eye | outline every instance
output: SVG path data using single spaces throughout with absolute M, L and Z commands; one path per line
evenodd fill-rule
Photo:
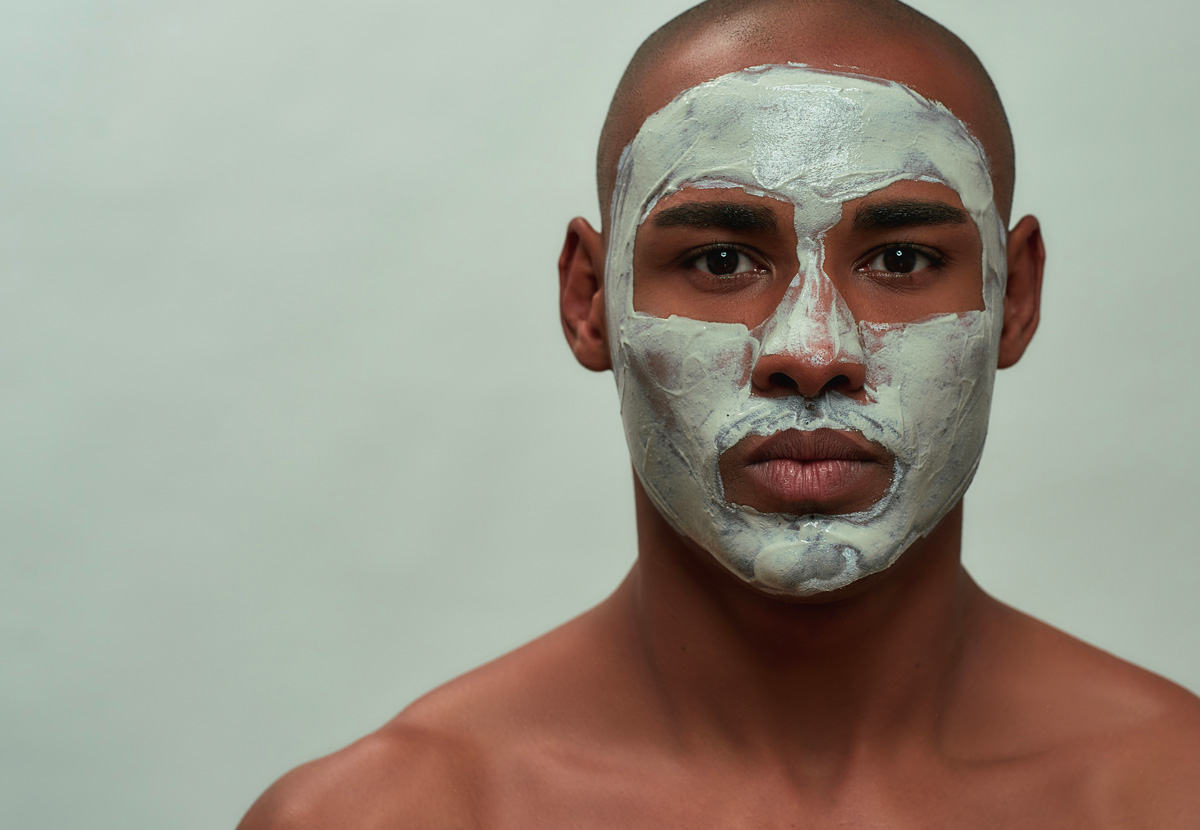
M 910 275 L 944 263 L 944 258 L 930 250 L 909 244 L 891 244 L 874 253 L 869 259 L 864 260 L 856 270 L 905 275 Z
M 720 245 L 711 247 L 688 260 L 691 265 L 701 272 L 714 276 L 723 277 L 739 275 L 749 272 L 762 270 L 760 266 L 749 256 L 738 248 Z

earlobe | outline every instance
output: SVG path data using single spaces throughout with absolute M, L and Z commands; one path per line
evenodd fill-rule
M 604 248 L 601 236 L 585 219 L 576 216 L 569 224 L 558 265 L 560 284 L 560 313 L 565 336 L 576 358 L 583 366 L 594 371 L 612 369 L 608 345 L 603 287 Z
M 1008 274 L 1005 295 L 1003 327 L 998 358 L 998 368 L 1008 368 L 1020 359 L 1036 331 L 1040 317 L 1040 303 L 1045 251 L 1038 220 L 1032 216 L 1024 216 L 1008 234 L 1007 255 Z

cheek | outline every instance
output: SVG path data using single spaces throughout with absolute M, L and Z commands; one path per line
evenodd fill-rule
M 888 358 L 887 341 L 886 332 L 904 328 L 901 325 L 869 324 L 860 323 L 860 340 L 862 344 L 865 363 L 865 385 L 869 392 L 892 384 L 894 379 L 892 362 Z
M 860 334 L 867 365 L 867 381 L 873 386 L 885 386 L 903 382 L 907 379 L 920 377 L 932 381 L 941 380 L 951 382 L 967 373 L 978 372 L 984 368 L 989 345 L 984 329 L 984 312 L 969 311 L 964 313 L 942 315 L 916 323 L 859 323 Z
M 995 358 L 986 312 L 971 311 L 956 315 L 945 315 L 914 324 L 862 325 L 864 345 L 867 353 L 867 377 L 879 421 L 889 423 L 900 440 L 892 449 L 908 465 L 927 469 L 931 476 L 956 465 L 956 456 L 969 460 L 977 456 L 986 428 Z
M 711 411 L 719 401 L 726 401 L 747 388 L 757 348 L 744 326 L 701 323 L 683 318 L 658 319 L 643 318 L 634 322 L 638 330 L 634 336 L 625 339 L 623 352 L 624 368 L 657 410 L 664 413 L 686 407 L 699 407 Z
M 617 375 L 624 424 L 634 466 L 647 491 L 664 517 L 685 535 L 694 535 L 709 524 L 706 517 L 714 503 L 722 503 L 717 469 L 718 435 L 743 408 L 749 396 L 748 378 L 758 348 L 744 326 L 701 323 L 683 318 L 659 319 L 637 313 L 622 322 Z

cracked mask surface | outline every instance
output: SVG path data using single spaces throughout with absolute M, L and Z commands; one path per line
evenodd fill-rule
M 671 525 L 743 579 L 768 592 L 800 596 L 838 589 L 892 564 L 915 541 L 930 532 L 963 495 L 976 469 L 984 443 L 1000 334 L 1005 274 L 1004 231 L 995 207 L 987 162 L 981 146 L 948 109 L 895 82 L 789 65 L 745 69 L 690 88 L 649 118 L 621 156 L 612 205 L 605 288 L 609 336 L 624 425 L 635 469 L 650 499 Z M 661 197 L 691 187 L 725 187 L 774 196 L 793 204 L 799 268 L 775 312 L 755 328 L 638 312 L 633 305 L 633 250 L 638 228 Z M 903 180 L 939 182 L 956 192 L 979 232 L 982 245 L 983 310 L 941 314 L 907 323 L 856 321 L 822 267 L 824 232 L 840 221 L 842 204 Z M 895 456 L 890 490 L 867 510 L 839 515 L 796 515 L 762 512 L 726 501 L 718 463 L 721 455 L 747 436 L 823 428 L 857 431 Z M 754 365 L 765 355 L 825 348 L 823 359 L 850 359 L 865 365 L 866 403 L 829 390 L 814 397 L 755 395 L 749 382 Z

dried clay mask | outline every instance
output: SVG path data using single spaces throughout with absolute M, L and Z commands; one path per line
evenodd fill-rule
M 1004 230 L 995 208 L 987 161 L 980 145 L 949 110 L 894 82 L 791 65 L 748 68 L 693 87 L 647 119 L 620 159 L 612 207 L 606 269 L 606 300 L 610 340 L 625 429 L 636 472 L 655 506 L 679 533 L 695 542 L 741 578 L 771 593 L 802 596 L 833 590 L 890 566 L 913 542 L 930 532 L 966 491 L 982 453 L 997 355 L 1004 287 Z M 752 326 L 634 310 L 634 249 L 639 230 L 660 201 L 690 188 L 726 188 L 791 204 L 798 268 L 772 314 Z M 904 322 L 856 320 L 824 269 L 826 233 L 841 220 L 843 204 L 907 180 L 938 183 L 955 191 L 978 232 L 982 250 L 982 309 L 935 314 Z M 719 463 L 722 456 L 746 437 L 831 429 L 857 433 L 892 454 L 887 492 L 863 510 L 836 515 L 765 512 L 727 501 Z M 760 395 L 750 382 L 755 366 L 765 358 L 805 349 L 818 342 L 833 346 L 835 358 L 864 366 L 863 395 L 856 399 L 830 388 L 815 394 Z

